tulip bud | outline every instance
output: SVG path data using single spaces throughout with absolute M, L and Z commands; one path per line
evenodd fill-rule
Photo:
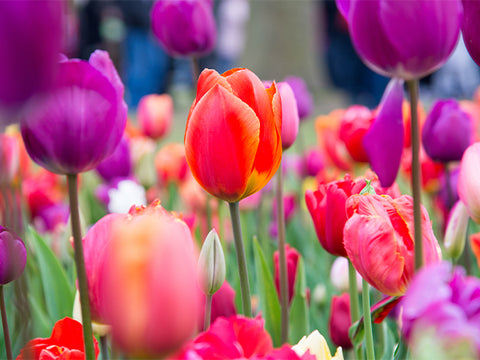
M 465 244 L 467 231 L 468 226 L 469 216 L 467 209 L 464 204 L 459 200 L 452 209 L 450 215 L 447 226 L 444 241 L 444 246 L 446 251 L 453 260 L 457 260 L 463 252 Z
M 339 296 L 333 296 L 330 309 L 329 328 L 330 337 L 335 345 L 340 346 L 344 349 L 348 349 L 353 346 L 349 337 L 349 329 L 351 325 L 350 298 L 348 293 L 344 293 Z
M 212 229 L 207 236 L 201 250 L 198 262 L 198 271 L 200 287 L 206 295 L 213 295 L 223 284 L 225 280 L 225 275 L 226 267 L 224 254 L 218 235 L 214 229 Z
M 23 273 L 26 262 L 27 255 L 25 246 L 23 242 L 16 233 L 0 225 L 0 285 L 4 285 L 18 278 Z
M 294 294 L 294 289 L 296 277 L 298 262 L 300 254 L 296 249 L 291 247 L 287 243 L 285 246 L 285 251 L 287 270 L 288 293 L 289 303 L 291 302 Z M 276 291 L 280 299 L 280 279 L 279 256 L 279 251 L 277 250 L 274 254 L 274 261 L 275 281 Z
M 281 82 L 277 84 L 280 95 L 282 107 L 282 127 L 281 131 L 282 147 L 285 150 L 291 147 L 296 140 L 299 129 L 299 118 L 297 104 L 294 93 L 292 89 L 288 83 L 284 82 Z

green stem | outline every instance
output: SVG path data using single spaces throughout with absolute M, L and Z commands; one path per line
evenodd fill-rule
M 369 287 L 368 283 L 362 278 L 362 293 L 363 311 L 365 332 L 366 348 L 367 360 L 374 360 L 375 358 L 374 345 L 373 341 L 372 322 L 370 310 L 370 306 Z
M 278 232 L 279 265 L 280 291 L 281 319 L 281 342 L 284 343 L 288 342 L 289 318 L 288 279 L 285 248 L 286 244 L 284 208 L 283 197 L 283 178 L 281 166 L 277 172 L 277 183 L 276 192 L 277 210 Z
M 410 97 L 411 119 L 411 132 L 412 154 L 412 171 L 411 175 L 412 179 L 412 189 L 414 213 L 414 225 L 415 247 L 415 267 L 417 270 L 422 267 L 423 261 L 423 242 L 421 222 L 421 170 L 419 157 L 420 151 L 420 135 L 418 117 L 417 113 L 419 92 L 418 87 L 418 80 L 411 80 L 406 82 Z
M 239 206 L 239 202 L 229 203 L 232 224 L 237 258 L 239 275 L 240 279 L 241 294 L 243 310 L 243 314 L 247 317 L 251 317 L 252 315 L 251 307 L 250 290 L 246 260 L 245 252 L 242 237 L 240 221 Z
M 210 326 L 211 319 L 211 315 L 212 299 L 213 295 L 209 294 L 207 294 L 206 297 L 205 311 L 204 324 L 204 331 L 207 331 Z
M 353 324 L 360 319 L 360 309 L 358 295 L 356 275 L 356 271 L 353 265 L 350 260 L 348 260 L 349 278 L 349 290 L 350 300 L 351 316 L 351 320 L 352 324 Z M 363 354 L 361 346 L 357 346 L 355 350 L 356 355 L 356 359 L 360 360 L 363 359 Z
M 212 230 L 213 226 L 212 219 L 212 211 L 211 202 L 212 196 L 209 194 L 207 194 L 206 197 L 206 205 L 205 203 L 206 208 L 206 212 L 207 228 L 207 233 Z
M 12 354 L 11 343 L 8 325 L 6 309 L 4 297 L 4 286 L 0 284 L 0 306 L 1 312 L 2 322 L 4 337 L 5 342 L 6 354 L 8 360 L 12 360 L 13 359 Z
M 107 335 L 104 335 L 99 337 L 100 339 L 100 346 L 101 350 L 102 360 L 109 360 L 108 341 Z
M 88 288 L 85 265 L 82 239 L 80 223 L 80 219 L 77 188 L 77 174 L 68 174 L 67 177 L 70 211 L 71 224 L 72 228 L 72 233 L 74 241 L 74 252 L 76 269 L 78 281 L 78 285 L 80 296 L 83 330 L 85 349 L 86 360 L 95 359 L 95 355 L 93 341 L 93 334 L 92 330 Z

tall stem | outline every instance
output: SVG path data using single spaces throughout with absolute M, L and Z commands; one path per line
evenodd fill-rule
M 360 319 L 360 309 L 358 296 L 357 285 L 357 280 L 356 271 L 352 264 L 350 260 L 348 260 L 349 278 L 349 290 L 350 300 L 351 316 L 351 320 L 352 324 L 353 324 Z M 363 359 L 363 352 L 361 346 L 355 347 L 356 358 L 359 360 Z
M 92 330 L 90 309 L 89 302 L 88 286 L 86 274 L 80 222 L 77 187 L 77 174 L 68 174 L 67 177 L 70 211 L 71 224 L 72 228 L 72 233 L 74 241 L 74 251 L 75 261 L 80 297 L 84 339 L 86 360 L 95 359 L 95 355 L 93 341 L 93 334 Z
M 365 330 L 366 348 L 367 360 L 374 360 L 375 358 L 374 346 L 373 339 L 372 322 L 370 310 L 370 306 L 369 287 L 368 283 L 362 278 L 362 298 L 363 306 L 364 324 Z
M 276 194 L 277 210 L 278 232 L 279 265 L 280 291 L 281 319 L 281 342 L 284 343 L 288 342 L 289 313 L 288 284 L 288 279 L 286 259 L 285 244 L 286 246 L 284 205 L 283 198 L 283 181 L 282 168 L 281 165 L 277 173 L 277 181 Z
M 13 359 L 12 354 L 11 343 L 8 325 L 6 309 L 4 297 L 4 289 L 3 285 L 0 285 L 0 306 L 1 312 L 2 322 L 4 337 L 5 342 L 6 354 L 8 360 L 12 360 Z
M 213 295 L 209 294 L 207 294 L 206 297 L 205 311 L 204 324 L 204 331 L 207 331 L 210 326 L 211 319 L 211 315 L 212 299 Z
M 251 307 L 250 290 L 246 260 L 245 252 L 243 243 L 240 223 L 239 204 L 238 202 L 229 203 L 229 204 L 235 244 L 239 275 L 240 279 L 241 295 L 242 300 L 243 314 L 247 317 L 251 317 L 252 315 Z
M 420 152 L 420 135 L 418 117 L 417 111 L 418 107 L 418 98 L 419 94 L 418 85 L 418 80 L 411 80 L 406 82 L 410 97 L 411 119 L 411 132 L 412 154 L 412 171 L 411 175 L 412 179 L 412 189 L 414 213 L 414 225 L 415 247 L 415 268 L 418 270 L 423 265 L 423 241 L 421 223 L 421 172 L 419 156 Z

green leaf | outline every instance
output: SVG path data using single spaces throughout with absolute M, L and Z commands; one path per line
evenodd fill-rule
M 271 336 L 275 347 L 279 347 L 281 344 L 281 311 L 277 293 L 274 285 L 273 278 L 257 239 L 254 238 L 255 269 L 257 274 L 257 285 L 260 303 L 259 306 L 265 321 L 265 328 Z
M 289 337 L 290 343 L 295 344 L 304 336 L 309 334 L 310 327 L 309 322 L 309 315 L 306 294 L 306 280 L 303 259 L 300 257 L 298 261 L 294 296 L 292 300 L 289 317 L 290 322 L 289 333 Z
M 382 323 L 383 336 L 384 342 L 383 346 L 384 348 L 383 355 L 380 360 L 389 360 L 393 359 L 394 349 L 396 345 L 395 337 L 394 335 L 386 324 L 387 323 Z
M 67 277 L 64 269 L 55 255 L 43 239 L 33 228 L 29 227 L 27 233 L 33 247 L 34 255 L 38 261 L 39 273 L 43 288 L 47 312 L 50 319 L 56 321 L 72 314 L 75 288 L 73 284 L 70 284 Z

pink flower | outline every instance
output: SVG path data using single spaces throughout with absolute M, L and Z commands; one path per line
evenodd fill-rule
M 480 177 L 478 172 L 480 161 L 480 142 L 477 142 L 467 148 L 463 155 L 461 162 L 458 180 L 458 194 L 461 200 L 465 205 L 472 219 L 476 222 L 480 222 Z
M 143 134 L 153 139 L 159 139 L 167 135 L 170 129 L 173 118 L 174 107 L 172 97 L 168 94 L 162 94 L 160 95 L 154 94 L 143 96 L 138 105 L 137 112 L 138 121 Z
M 332 340 L 335 345 L 340 346 L 344 349 L 348 349 L 353 346 L 349 337 L 349 329 L 351 325 L 350 298 L 348 293 L 344 293 L 339 296 L 334 295 L 331 302 L 329 322 L 329 332 Z
M 300 254 L 296 249 L 286 244 L 285 249 L 286 254 L 287 270 L 288 290 L 288 294 L 289 304 L 291 303 L 293 296 L 295 292 L 295 284 L 297 269 L 298 262 Z M 279 260 L 279 251 L 277 250 L 274 254 L 274 268 L 275 284 L 278 295 L 280 299 L 280 283 Z

